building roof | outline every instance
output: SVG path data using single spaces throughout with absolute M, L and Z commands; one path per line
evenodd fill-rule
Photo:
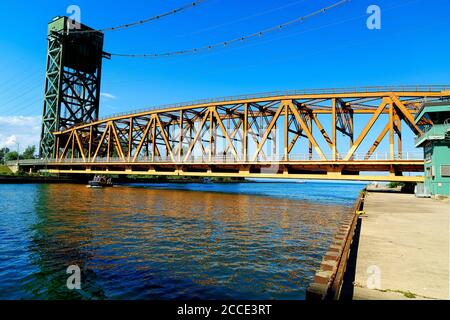
M 415 117 L 415 123 L 417 124 L 426 114 L 435 113 L 441 113 L 445 114 L 450 112 L 450 100 L 445 100 L 447 101 L 428 103 L 424 103 L 423 105 Z

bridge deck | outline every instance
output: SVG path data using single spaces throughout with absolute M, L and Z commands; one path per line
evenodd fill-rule
M 51 173 L 64 174 L 101 174 L 124 175 L 146 175 L 179 176 L 222 177 L 263 178 L 304 179 L 345 180 L 368 181 L 387 181 L 422 182 L 424 177 L 415 175 L 409 176 L 402 175 L 403 172 L 423 172 L 423 160 L 370 160 L 335 161 L 313 160 L 294 161 L 224 162 L 195 161 L 187 163 L 166 161 L 155 162 L 147 161 L 134 162 L 117 160 L 109 161 L 84 162 L 78 159 L 71 161 L 46 161 L 42 160 L 20 161 L 20 166 L 25 170 L 44 170 Z M 11 162 L 12 166 L 18 162 Z M 382 172 L 388 173 L 382 176 Z

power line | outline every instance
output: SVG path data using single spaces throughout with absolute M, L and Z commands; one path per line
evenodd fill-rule
M 24 75 L 20 73 L 17 74 L 8 80 L 4 81 L 0 87 L 0 95 L 10 91 L 13 89 L 29 83 L 35 80 L 39 77 L 43 76 L 38 72 L 40 68 L 36 68 L 35 70 L 28 74 Z
M 101 32 L 116 31 L 126 29 L 137 26 L 143 25 L 156 20 L 179 13 L 180 12 L 190 9 L 196 6 L 205 1 L 206 0 L 197 0 L 197 1 L 187 4 L 183 6 L 166 12 L 152 17 L 134 22 L 113 27 L 106 28 L 95 30 L 86 30 L 72 31 L 72 33 L 80 33 Z
M 277 11 L 293 6 L 306 1 L 307 0 L 298 0 L 278 7 L 263 11 L 252 14 L 232 21 L 230 21 L 212 26 L 196 31 L 190 33 L 185 35 L 178 36 L 176 37 L 189 36 L 199 34 L 208 31 L 216 29 L 221 27 L 230 25 L 255 18 L 258 17 Z
M 315 31 L 334 26 L 361 19 L 366 19 L 367 15 L 365 13 L 360 15 L 351 16 L 345 19 L 332 22 L 327 24 L 301 31 L 279 37 L 274 40 L 284 39 Z M 394 4 L 395 5 L 383 8 L 384 12 L 410 5 L 410 4 L 418 2 L 423 0 L 408 0 L 403 2 Z M 324 50 L 317 50 L 311 54 L 303 54 L 294 58 L 297 59 L 303 57 L 313 56 L 327 52 L 328 49 Z M 351 45 L 340 46 L 340 49 L 346 49 L 355 46 L 359 44 L 365 44 L 373 42 L 373 38 L 372 41 L 368 40 L 355 43 Z M 276 60 L 272 60 L 269 64 L 273 62 L 278 63 L 284 61 L 290 61 L 295 59 L 289 57 L 288 59 Z M 244 69 L 256 67 L 261 64 L 257 63 L 252 65 L 245 65 Z M 269 43 L 275 39 L 271 38 L 266 40 L 267 41 L 258 42 L 258 44 L 265 43 Z M 256 45 L 255 42 L 244 47 L 248 47 Z M 241 68 L 233 68 L 236 69 L 243 69 Z
M 35 90 L 42 87 L 42 83 L 38 82 L 32 85 L 29 85 L 25 87 L 19 91 L 11 97 L 5 102 L 1 101 L 0 104 L 3 107 L 8 105 L 21 99 L 22 98 L 27 96 L 31 94 L 35 94 Z
M 41 97 L 37 97 L 30 101 L 29 101 L 25 104 L 18 105 L 16 108 L 12 109 L 13 108 L 8 108 L 4 111 L 2 111 L 2 116 L 6 116 L 7 117 L 9 116 L 20 115 L 20 113 L 31 111 L 31 108 L 38 108 L 36 107 L 42 108 L 42 103 L 43 99 Z M 39 112 L 37 113 L 39 113 L 43 112 L 40 109 Z M 38 110 L 33 110 L 33 113 L 34 112 L 38 111 Z
M 163 53 L 145 54 L 130 54 L 112 53 L 111 56 L 134 58 L 149 58 L 168 57 L 180 55 L 195 54 L 204 51 L 209 51 L 221 47 L 226 47 L 236 43 L 240 43 L 248 40 L 254 38 L 261 37 L 268 33 L 281 30 L 298 23 L 302 23 L 308 19 L 320 14 L 324 13 L 329 10 L 335 8 L 344 4 L 351 0 L 341 0 L 327 7 L 320 9 L 309 14 L 295 19 L 279 25 L 254 33 L 227 41 L 225 41 L 210 45 L 191 49 Z

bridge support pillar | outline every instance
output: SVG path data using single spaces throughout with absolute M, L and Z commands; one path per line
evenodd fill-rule
M 243 166 L 245 167 L 240 167 L 239 170 L 239 174 L 243 175 L 247 175 L 250 174 L 250 167 L 248 166 Z
M 403 176 L 403 173 L 400 171 L 396 170 L 394 166 L 391 166 L 389 175 L 390 177 Z
M 327 177 L 330 179 L 340 179 L 342 175 L 342 172 L 340 171 L 331 171 L 327 172 Z

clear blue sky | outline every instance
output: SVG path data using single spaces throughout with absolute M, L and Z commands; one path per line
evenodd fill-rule
M 450 58 L 450 0 L 417 1 L 405 0 L 385 1 L 354 0 L 349 3 L 287 30 L 270 35 L 259 40 L 205 54 L 148 60 L 116 58 L 104 62 L 101 111 L 103 115 L 154 105 L 212 97 L 288 89 L 407 84 L 450 84 Z M 31 1 L 1 1 L 0 5 L 0 143 L 12 145 L 14 141 L 26 144 L 37 141 L 42 104 L 45 65 L 47 24 L 54 16 L 65 15 L 68 5 L 75 4 L 80 7 L 82 22 L 94 28 L 108 27 L 145 18 L 174 8 L 193 0 L 150 1 L 146 0 L 112 1 L 63 0 Z M 105 50 L 111 52 L 136 53 L 152 53 L 191 48 L 234 38 L 270 27 L 309 13 L 338 0 L 260 0 L 256 1 L 222 0 L 207 0 L 198 7 L 144 26 L 106 34 Z M 366 26 L 366 8 L 371 4 L 380 5 L 382 12 L 382 30 L 368 30 Z M 11 131 L 23 127 L 30 130 L 24 130 Z

